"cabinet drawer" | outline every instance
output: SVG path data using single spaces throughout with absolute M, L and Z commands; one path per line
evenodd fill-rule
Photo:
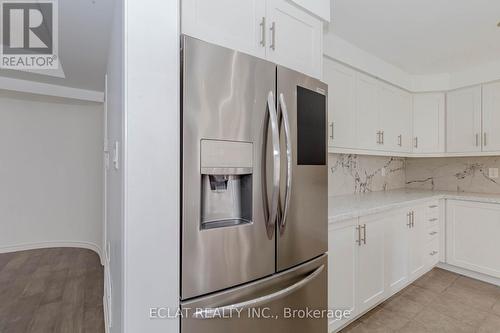
M 433 240 L 439 236 L 439 228 L 437 224 L 435 226 L 427 229 L 426 232 L 427 236 L 426 237 L 427 241 L 429 241 Z
M 436 202 L 432 202 L 427 205 L 425 215 L 427 219 L 438 218 L 439 218 L 439 205 L 437 201 Z
M 426 248 L 426 252 L 429 264 L 433 265 L 439 262 L 439 239 L 440 238 L 436 237 L 435 238 L 428 242 Z

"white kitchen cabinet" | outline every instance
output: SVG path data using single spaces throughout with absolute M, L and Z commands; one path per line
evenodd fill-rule
M 358 139 L 356 148 L 372 150 L 382 150 L 381 130 L 379 126 L 379 83 L 376 79 L 358 72 L 356 76 L 356 105 L 357 139 Z
M 447 205 L 446 237 L 447 249 L 446 253 L 447 263 L 453 265 L 477 272 L 500 278 L 500 247 L 498 237 L 500 234 L 500 205 L 494 204 L 452 200 L 448 200 Z
M 242 0 L 237 2 L 226 0 L 182 0 L 181 6 L 182 24 L 181 30 L 184 34 L 272 61 L 284 66 L 320 79 L 322 74 L 323 38 L 323 24 L 321 20 L 285 0 Z
M 408 280 L 409 264 L 408 266 L 409 250 L 409 239 L 410 219 L 407 210 L 396 210 L 385 213 L 386 232 L 385 236 L 386 270 L 386 288 L 390 294 L 396 293 L 400 290 L 407 284 Z
M 481 152 L 481 85 L 469 88 L 461 89 L 447 93 L 447 138 L 446 142 L 447 148 L 447 152 L 458 153 Z
M 360 218 L 359 232 L 361 236 L 360 239 L 361 245 L 359 246 L 357 270 L 357 289 L 358 311 L 362 312 L 372 307 L 384 299 L 386 290 L 385 287 L 386 283 L 385 270 L 385 219 L 383 214 Z
M 357 263 L 358 243 L 357 245 L 358 234 L 355 225 L 350 225 L 336 229 L 331 228 L 329 231 L 328 256 L 328 279 L 329 283 L 328 294 L 328 309 L 334 309 L 351 310 L 351 318 L 356 315 L 356 299 Z M 349 318 L 334 318 L 329 323 L 329 331 L 336 330 L 345 324 Z
M 409 239 L 409 277 L 411 281 L 422 275 L 428 267 L 427 239 L 428 221 L 425 206 L 417 206 L 410 211 L 409 220 L 410 224 Z
M 329 122 L 328 143 L 329 147 L 350 148 L 356 146 L 357 139 L 356 136 L 356 118 L 355 105 L 356 73 L 353 69 L 340 64 L 328 58 L 324 58 L 323 66 L 324 70 L 323 80 L 329 85 L 328 102 L 328 118 Z
M 434 153 L 445 153 L 445 97 L 444 93 L 426 93 L 424 94 L 413 94 L 413 134 L 412 151 L 419 154 Z
M 483 98 L 482 123 L 483 132 L 482 137 L 483 151 L 491 152 L 492 151 L 500 151 L 500 81 L 483 85 L 483 89 L 482 93 Z
M 267 4 L 267 14 L 269 31 L 267 49 L 267 58 L 271 61 L 317 78 L 322 78 L 323 40 L 323 34 L 322 32 L 323 22 L 319 19 L 298 8 L 286 0 L 266 0 Z
M 410 152 L 411 133 L 410 129 L 411 113 L 411 95 L 405 91 L 384 83 L 379 83 L 379 111 L 380 113 L 379 124 L 382 134 L 382 140 L 381 149 L 386 151 L 401 152 Z
M 216 44 L 241 51 L 256 56 L 264 58 L 266 54 L 266 46 L 265 39 L 267 32 L 265 23 L 266 19 L 266 0 L 242 0 L 238 1 L 237 5 L 231 0 L 182 0 L 181 4 L 182 8 L 182 33 Z

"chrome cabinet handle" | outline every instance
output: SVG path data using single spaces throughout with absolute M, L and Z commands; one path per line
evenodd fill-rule
M 402 136 L 401 133 L 398 137 L 398 146 L 400 146 L 401 148 L 402 144 Z
M 487 134 L 485 131 L 483 134 L 483 146 L 486 146 L 487 144 Z
M 377 134 L 377 138 L 376 143 L 379 144 L 380 144 L 380 131 L 377 131 L 376 134 Z
M 408 228 L 411 228 L 411 214 L 409 211 L 407 214 L 407 224 L 406 224 Z
M 384 144 L 384 131 L 381 131 L 381 144 Z
M 268 227 L 268 233 L 273 231 L 275 225 L 278 212 L 280 185 L 280 151 L 279 128 L 276 109 L 275 104 L 274 96 L 271 90 L 268 95 L 267 101 L 271 126 L 272 134 L 271 132 L 273 149 L 272 153 L 273 157 L 273 192 L 271 202 L 271 208 L 269 211 L 267 223 Z M 265 187 L 263 191 L 266 191 Z
M 291 192 L 292 182 L 292 141 L 288 113 L 283 93 L 280 93 L 279 100 L 279 106 L 280 106 L 283 119 L 284 128 L 286 145 L 286 156 L 287 162 L 286 171 L 286 188 L 284 204 L 283 213 L 280 226 L 282 233 L 286 225 L 287 217 L 289 209 Z
M 477 132 L 475 135 L 475 145 L 478 146 L 479 146 L 479 135 Z
M 428 234 L 432 236 L 437 234 L 437 232 L 435 231 L 431 232 Z
M 362 226 L 363 230 L 363 242 L 366 246 L 366 224 L 365 224 Z
M 270 49 L 272 49 L 274 51 L 276 47 L 276 27 L 275 22 L 272 22 L 270 30 L 271 30 L 271 40 Z
M 258 307 L 264 304 L 267 304 L 276 300 L 281 299 L 295 292 L 305 286 L 320 275 L 326 266 L 322 265 L 303 279 L 295 283 L 288 287 L 273 293 L 250 300 L 216 308 L 199 309 L 193 314 L 193 318 L 198 319 L 210 319 L 219 317 L 221 313 L 227 313 L 234 310 L 241 309 L 241 310 Z
M 437 251 L 433 251 L 429 254 L 432 256 L 436 255 L 438 252 Z
M 266 43 L 266 18 L 264 17 L 262 17 L 260 25 L 261 29 L 261 36 L 260 45 L 263 47 L 265 47 Z
M 333 121 L 329 123 L 331 124 L 329 125 L 331 129 L 330 139 L 333 140 L 334 140 L 334 123 Z
M 436 208 L 439 206 L 437 205 L 430 205 L 429 208 L 434 209 L 432 208 Z
M 413 229 L 415 222 L 414 211 L 412 211 L 411 214 L 411 226 Z
M 361 236 L 361 226 L 359 225 L 355 227 L 357 228 L 356 229 L 358 233 L 358 240 L 357 238 L 356 243 L 359 245 L 357 246 L 361 246 L 361 241 L 362 243 Z
M 429 219 L 430 222 L 434 222 L 438 220 L 437 218 L 433 218 Z
M 418 148 L 418 137 L 415 137 L 414 140 L 414 148 Z

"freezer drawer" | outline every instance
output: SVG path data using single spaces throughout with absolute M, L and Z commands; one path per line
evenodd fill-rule
M 262 333 L 323 333 L 327 331 L 327 319 L 326 315 L 327 303 L 327 254 L 302 265 L 276 275 L 246 285 L 208 296 L 185 302 L 180 305 L 187 314 L 181 321 L 181 333 L 220 333 L 224 332 L 253 333 L 257 332 Z M 324 316 L 316 316 L 323 309 Z

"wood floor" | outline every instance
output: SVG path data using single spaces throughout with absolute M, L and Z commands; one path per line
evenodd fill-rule
M 103 294 L 103 270 L 98 257 L 93 251 L 73 248 L 53 248 L 0 254 L 0 333 L 22 333 L 26 332 L 49 333 L 74 333 L 85 332 L 100 333 L 104 332 L 104 324 L 102 298 Z
M 482 282 L 436 268 L 402 291 L 368 313 L 343 330 L 342 333 L 371 332 L 369 333 L 384 332 L 440 333 L 470 333 L 474 332 L 483 333 L 500 333 L 500 287 Z

